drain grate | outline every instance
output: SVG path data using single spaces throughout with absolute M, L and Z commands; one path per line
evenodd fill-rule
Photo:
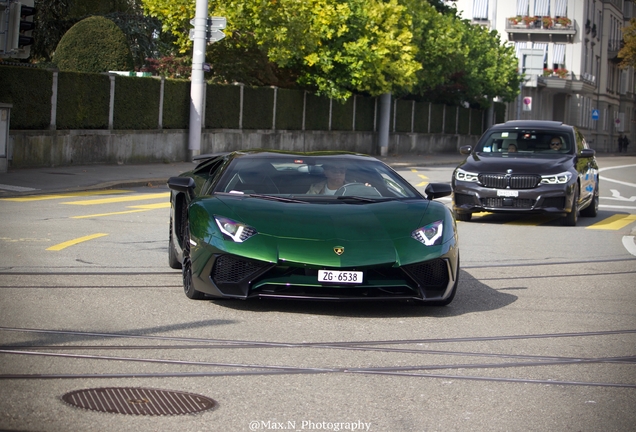
M 190 393 L 166 390 L 142 388 L 110 387 L 112 388 L 99 388 L 78 390 L 70 392 L 62 396 L 62 400 L 71 405 L 81 408 L 96 411 L 121 414 L 154 416 L 171 415 L 180 415 L 200 412 L 211 409 L 218 405 L 215 401 L 207 397 Z

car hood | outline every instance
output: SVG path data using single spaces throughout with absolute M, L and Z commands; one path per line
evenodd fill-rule
M 402 201 L 391 201 L 368 204 L 344 204 L 283 203 L 257 198 L 244 198 L 224 197 L 219 199 L 229 208 L 232 217 L 254 228 L 260 233 L 277 237 L 313 240 L 340 239 L 346 240 L 369 239 L 376 240 L 408 236 L 412 230 L 416 229 L 428 207 L 430 202 L 426 200 Z
M 207 243 L 222 251 L 264 261 L 297 263 L 311 265 L 345 267 L 370 266 L 381 263 L 410 263 L 438 257 L 449 248 L 450 244 L 427 247 L 410 236 L 414 230 L 437 220 L 445 220 L 444 241 L 452 244 L 455 239 L 452 224 L 444 205 L 423 199 L 404 201 L 397 200 L 370 204 L 320 204 L 284 203 L 255 198 L 217 196 L 198 202 L 191 210 L 191 219 L 208 218 L 207 233 L 201 233 Z M 255 229 L 259 233 L 240 244 L 220 237 L 212 219 L 214 215 L 221 215 L 244 223 Z M 338 255 L 333 248 L 344 248 L 344 253 Z
M 505 172 L 511 169 L 513 174 L 556 174 L 571 169 L 573 165 L 572 159 L 572 155 L 554 156 L 544 157 L 516 155 L 512 157 L 490 156 L 483 156 L 472 154 L 459 166 L 466 171 L 481 173 L 490 172 L 494 173 Z

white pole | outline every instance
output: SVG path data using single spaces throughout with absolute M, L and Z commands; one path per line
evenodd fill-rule
M 203 99 L 205 83 L 204 76 L 203 65 L 205 61 L 205 52 L 207 44 L 206 34 L 208 10 L 208 0 L 196 0 L 196 8 L 194 24 L 193 51 L 192 62 L 191 85 L 191 96 L 189 130 L 189 140 L 188 147 L 190 160 L 200 154 L 201 146 L 201 121 L 203 113 Z

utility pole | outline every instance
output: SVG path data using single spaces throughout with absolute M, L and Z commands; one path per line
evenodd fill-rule
M 205 86 L 203 66 L 205 62 L 205 53 L 207 42 L 206 38 L 208 7 L 208 0 L 196 0 L 196 9 L 194 21 L 194 31 L 192 36 L 193 42 L 192 70 L 191 75 L 191 98 L 190 111 L 188 153 L 189 161 L 200 154 L 201 144 L 201 119 L 203 114 L 203 97 Z

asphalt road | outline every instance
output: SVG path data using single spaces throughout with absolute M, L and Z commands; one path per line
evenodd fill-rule
M 578 227 L 564 227 L 555 219 L 484 214 L 458 224 L 462 265 L 458 295 L 450 306 L 442 308 L 400 304 L 325 303 L 270 301 L 191 301 L 182 293 L 180 273 L 167 267 L 168 200 L 166 187 L 145 187 L 44 199 L 37 195 L 0 202 L 0 430 L 49 431 L 148 431 L 359 430 L 382 431 L 631 431 L 636 423 L 636 252 L 632 248 L 636 226 L 636 172 L 631 158 L 602 159 L 601 210 L 595 219 L 580 218 Z M 217 405 L 197 414 L 157 416 L 113 414 L 75 408 L 61 399 L 71 391 L 113 387 L 171 390 L 206 396 Z M 448 181 L 453 167 L 409 167 L 401 173 L 422 190 L 428 181 Z M 145 404 L 143 397 L 130 404 Z

